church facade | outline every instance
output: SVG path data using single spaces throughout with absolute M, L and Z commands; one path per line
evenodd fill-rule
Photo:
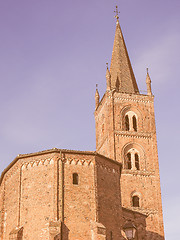
M 148 71 L 146 80 L 147 88 L 147 94 L 140 94 L 130 61 L 119 22 L 118 15 L 116 15 L 117 21 L 110 70 L 107 65 L 106 78 L 107 89 L 101 100 L 97 89 L 95 96 L 96 147 L 96 151 L 81 151 L 58 149 L 57 148 L 29 154 L 18 155 L 10 165 L 3 171 L 0 181 L 0 240 L 7 240 L 112 240 L 128 239 L 125 233 L 125 227 L 129 222 L 136 228 L 134 239 L 139 240 L 164 240 L 164 234 L 159 169 L 154 111 L 154 97 L 151 90 L 151 81 Z

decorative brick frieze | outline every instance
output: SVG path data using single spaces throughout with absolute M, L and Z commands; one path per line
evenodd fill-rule
M 75 165 L 88 166 L 93 166 L 94 165 L 92 161 L 90 160 L 78 159 L 66 158 L 65 160 L 64 158 L 64 163 L 67 164 Z
M 110 173 L 114 173 L 112 174 L 118 173 L 119 175 L 119 170 L 114 168 L 113 167 L 113 166 L 110 167 L 109 165 L 98 163 L 96 163 L 98 167 Z
M 137 132 L 123 131 L 115 131 L 116 136 L 119 136 L 129 138 L 138 138 L 151 139 L 152 137 L 152 133 Z
M 122 172 L 123 175 L 127 175 L 140 176 L 147 177 L 151 176 L 155 176 L 155 172 L 149 172 L 145 170 L 133 170 L 123 169 Z
M 22 166 L 22 170 L 27 169 L 33 168 L 34 167 L 43 166 L 43 165 L 45 166 L 49 164 L 54 164 L 54 159 L 52 158 L 48 159 L 44 159 L 40 160 L 32 161 L 28 163 L 24 163 Z

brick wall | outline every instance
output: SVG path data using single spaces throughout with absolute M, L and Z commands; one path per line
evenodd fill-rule
M 118 239 L 121 227 L 121 220 L 122 216 L 120 192 L 120 169 L 121 165 L 109 159 L 91 152 L 63 151 L 55 149 L 51 153 L 47 152 L 24 155 L 17 158 L 3 174 L 1 181 L 0 195 L 1 217 L 1 239 L 5 240 L 12 239 L 16 239 L 23 234 L 23 239 L 32 240 L 36 239 L 49 240 L 59 239 L 66 240 L 90 240 L 94 239 L 105 240 L 107 232 L 108 239 L 111 230 L 114 235 L 114 239 Z M 78 184 L 73 184 L 73 173 L 78 174 Z

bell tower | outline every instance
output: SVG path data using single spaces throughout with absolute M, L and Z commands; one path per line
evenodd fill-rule
M 121 163 L 123 167 L 121 178 L 121 187 L 122 207 L 128 210 L 138 212 L 146 215 L 146 239 L 164 239 L 164 233 L 161 196 L 159 169 L 157 146 L 155 121 L 154 110 L 154 97 L 151 90 L 151 80 L 148 70 L 146 79 L 147 89 L 147 94 L 140 94 L 131 64 L 119 22 L 118 12 L 116 12 L 116 28 L 113 48 L 110 69 L 110 71 L 107 65 L 106 76 L 107 89 L 100 101 L 98 91 L 96 88 L 96 106 L 95 111 L 96 133 L 96 151 L 101 154 Z

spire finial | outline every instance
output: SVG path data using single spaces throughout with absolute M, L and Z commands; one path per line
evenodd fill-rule
M 147 67 L 147 74 L 146 78 L 147 90 L 147 95 L 151 96 L 152 95 L 151 84 L 151 80 L 149 74 L 149 70 Z
M 117 15 L 121 12 L 119 11 L 118 10 L 118 6 L 116 4 L 116 10 L 114 12 L 116 13 L 115 17 L 118 21 L 119 18 L 119 15 Z
M 106 62 L 106 66 L 108 70 L 108 62 Z
M 100 98 L 98 90 L 98 84 L 96 84 L 96 88 L 95 97 L 95 106 L 96 104 L 95 108 L 97 109 L 97 108 L 99 104 L 99 100 Z

